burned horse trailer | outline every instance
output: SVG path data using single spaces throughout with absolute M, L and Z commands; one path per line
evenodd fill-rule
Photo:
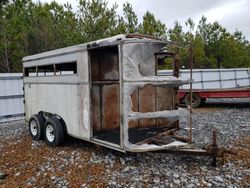
M 129 35 L 121 35 L 88 43 L 50 51 L 29 56 L 23 58 L 24 76 L 25 110 L 25 118 L 29 123 L 30 134 L 34 140 L 44 139 L 49 146 L 56 146 L 61 144 L 67 135 L 117 150 L 122 151 L 140 152 L 158 150 L 168 150 L 184 148 L 190 148 L 190 135 L 184 136 L 177 135 L 182 123 L 189 122 L 189 112 L 179 107 L 178 89 L 181 85 L 189 83 L 189 80 L 181 80 L 178 76 L 179 54 L 166 51 L 167 42 L 151 37 L 131 34 Z M 171 59 L 171 64 L 173 68 L 173 75 L 165 76 L 158 75 L 158 70 L 166 59 Z

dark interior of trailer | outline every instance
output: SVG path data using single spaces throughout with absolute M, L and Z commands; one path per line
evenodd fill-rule
M 93 138 L 95 138 L 106 141 L 116 144 L 120 145 L 120 104 L 119 71 L 119 65 L 118 46 L 113 46 L 115 47 L 110 47 L 94 49 L 89 51 L 90 56 L 91 76 L 92 85 L 91 90 L 91 108 L 92 118 Z M 108 134 L 112 132 L 114 135 L 115 139 L 110 139 Z

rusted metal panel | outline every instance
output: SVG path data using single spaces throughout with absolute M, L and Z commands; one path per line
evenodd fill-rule
M 160 87 L 151 85 L 147 85 L 142 88 L 134 90 L 135 91 L 131 94 L 132 106 L 132 111 L 137 112 L 150 112 L 168 110 L 173 110 L 175 107 L 175 100 L 177 93 L 175 93 L 174 88 Z M 170 122 L 165 119 L 160 118 L 156 119 L 149 119 L 139 120 L 139 126 L 138 124 L 138 120 L 130 121 L 129 124 L 129 128 L 140 127 L 161 126 L 168 126 Z
M 139 90 L 138 88 L 131 94 L 132 106 L 132 111 L 137 112 L 138 112 L 139 108 L 139 101 L 138 96 Z M 131 120 L 129 123 L 129 128 L 135 128 L 139 126 L 139 121 L 137 120 Z
M 174 93 L 173 88 L 159 87 L 157 87 L 156 90 L 157 95 L 156 98 L 156 111 L 171 110 L 173 110 L 173 103 Z M 158 118 L 160 119 L 157 119 L 157 125 L 160 126 L 167 126 L 170 122 L 167 120 L 162 118 Z
M 100 75 L 99 70 L 99 62 L 100 58 L 98 54 L 96 55 L 92 55 L 91 58 L 91 75 L 92 81 L 98 81 L 99 79 L 99 73 Z
M 173 103 L 174 105 L 174 109 L 178 109 L 180 100 L 178 99 L 180 99 L 179 96 L 179 88 L 174 88 L 174 98 L 172 99 L 174 99 Z
M 139 111 L 143 113 L 146 112 L 154 112 L 155 110 L 155 96 L 156 98 L 155 91 L 155 87 L 152 85 L 145 85 L 144 87 L 139 89 Z M 154 126 L 155 124 L 155 120 L 153 119 L 147 119 L 143 120 L 139 120 L 139 127 L 147 127 Z
M 173 109 L 173 104 L 174 90 L 173 88 L 161 87 L 157 87 L 156 90 L 156 94 L 157 94 L 156 98 L 157 102 L 157 106 L 156 111 L 171 110 Z
M 119 128 L 120 124 L 120 120 L 119 93 L 119 84 L 117 84 L 105 85 L 97 84 L 92 86 L 91 98 L 92 104 L 91 102 L 92 110 L 92 123 L 95 131 L 99 131 L 108 130 Z
M 99 131 L 97 130 L 101 130 L 101 115 L 100 111 L 101 107 L 100 98 L 100 87 L 98 85 L 94 85 L 92 86 L 91 97 L 91 103 L 92 119 L 92 124 L 94 128 L 94 130 Z
M 120 124 L 120 115 L 119 96 L 119 84 L 114 84 L 110 85 L 104 85 L 102 88 L 102 130 L 107 130 L 119 128 Z

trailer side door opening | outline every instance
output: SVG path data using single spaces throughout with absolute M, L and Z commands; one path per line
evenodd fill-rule
M 93 130 L 93 138 L 98 139 L 116 144 L 120 146 L 120 125 L 121 127 L 120 118 L 120 94 L 119 63 L 118 46 L 113 46 L 115 47 L 97 48 L 89 51 L 90 62 L 91 76 L 91 112 L 91 126 Z

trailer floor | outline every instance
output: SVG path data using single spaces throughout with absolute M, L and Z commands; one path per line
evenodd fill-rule
M 154 136 L 169 129 L 169 127 L 150 127 L 148 128 L 130 128 L 128 132 L 129 132 L 129 142 L 133 144 L 142 141 L 146 139 Z M 117 128 L 116 130 L 94 132 L 94 138 L 102 140 L 113 143 L 119 145 L 120 145 L 120 132 Z

